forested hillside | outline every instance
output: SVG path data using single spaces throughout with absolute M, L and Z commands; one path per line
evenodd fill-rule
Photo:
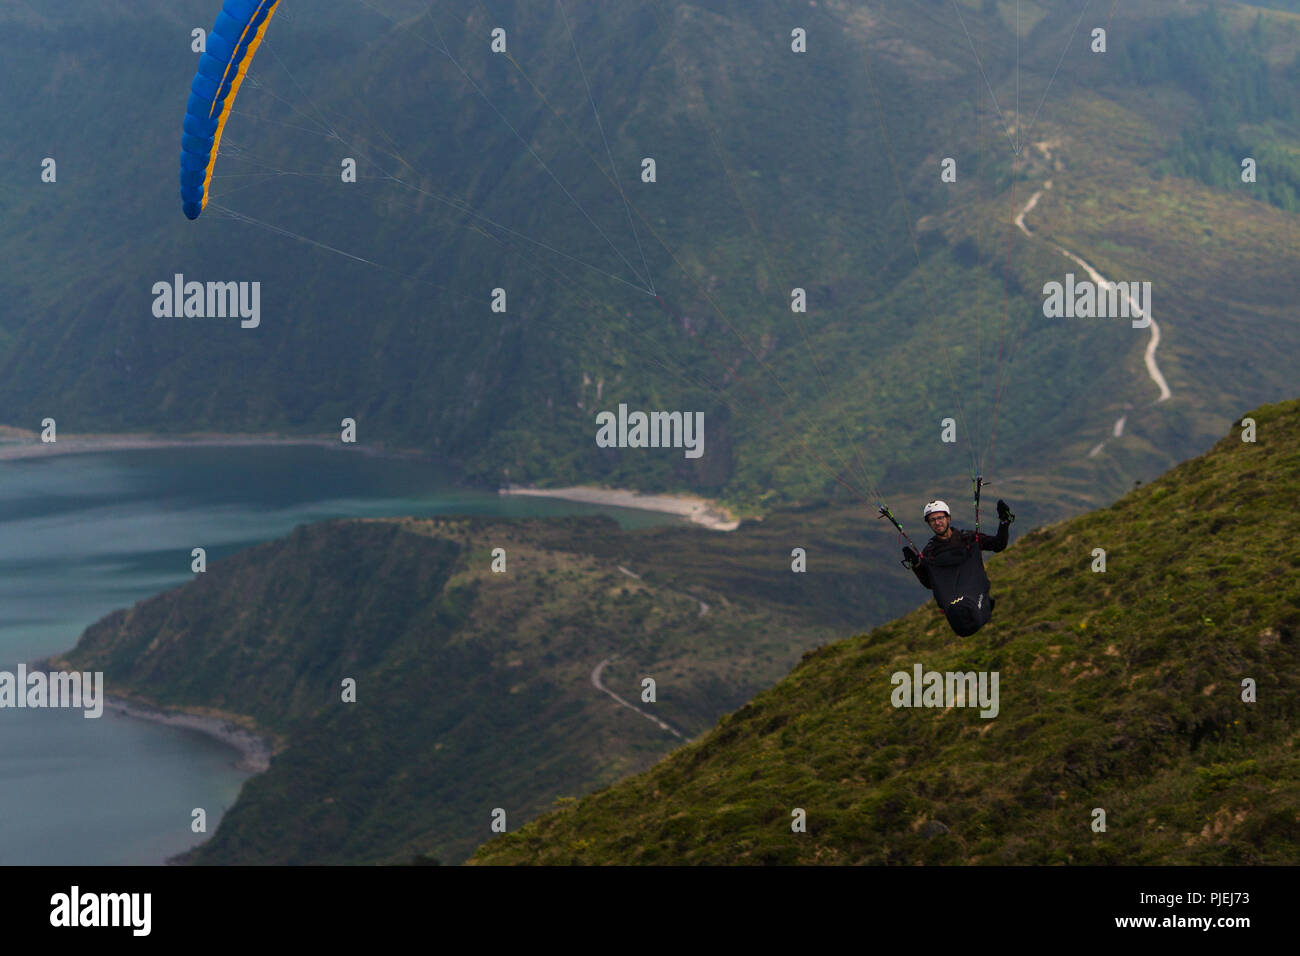
M 1300 400 L 1255 409 L 1211 450 L 1096 512 L 1034 531 L 989 563 L 997 605 L 994 620 L 970 639 L 956 639 L 933 604 L 861 635 L 809 652 L 793 674 L 648 771 L 492 840 L 471 861 L 482 864 L 1171 864 L 1295 864 L 1300 857 L 1300 766 L 1295 749 L 1300 686 L 1300 546 L 1270 519 L 1290 513 L 1300 480 Z M 919 668 L 922 672 L 982 674 L 1000 676 L 991 698 L 940 697 L 922 706 L 921 686 L 898 693 Z M 802 833 L 793 826 L 799 809 L 807 815 Z
M 1293 376 L 1296 224 L 1294 220 L 1298 19 L 1286 11 L 1142 0 L 1080 19 L 1074 4 L 1025 2 L 1019 22 L 1006 4 L 922 0 L 883 7 L 837 2 L 792 8 L 774 0 L 610 4 L 281 2 L 222 141 L 210 209 L 193 224 L 181 215 L 176 181 L 181 119 L 196 60 L 190 31 L 211 26 L 216 1 L 47 4 L 13 0 L 0 8 L 9 51 L 0 66 L 7 106 L 0 114 L 0 213 L 9 227 L 0 239 L 0 397 L 9 423 L 31 428 L 49 415 L 65 430 L 338 432 L 342 418 L 356 418 L 361 441 L 421 449 L 460 462 L 473 480 L 695 488 L 755 514 L 798 503 L 862 504 L 871 485 L 923 494 L 985 466 L 1058 514 L 1098 504 L 1209 445 L 1237 408 L 1283 397 Z M 1142 362 L 1149 336 L 1121 322 L 1045 320 L 1040 289 L 1072 267 L 1052 246 L 1060 243 L 1114 279 L 1152 280 L 1162 335 L 1157 358 L 1174 396 L 1162 404 Z M 594 414 L 618 407 L 705 412 L 705 455 L 597 448 Z M 154 317 L 152 286 L 180 274 L 193 281 L 261 281 L 262 324 Z M 1038 190 L 1028 235 L 1011 224 Z M 1242 152 L 1259 162 L 1257 183 L 1240 181 Z M 1108 29 L 1107 53 L 1091 52 L 1095 28 Z M 955 443 L 939 440 L 944 418 L 958 422 Z M 791 50 L 793 28 L 806 30 L 807 53 Z M 44 158 L 57 160 L 57 181 L 41 182 Z M 943 159 L 956 159 L 956 182 L 941 181 Z M 793 289 L 805 290 L 807 312 L 791 312 Z M 496 27 L 506 31 L 506 54 L 489 48 Z M 491 310 L 493 289 L 506 290 L 505 312 Z M 656 181 L 641 181 L 646 158 L 656 161 Z

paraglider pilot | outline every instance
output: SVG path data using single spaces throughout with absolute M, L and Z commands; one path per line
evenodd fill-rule
M 995 600 L 990 595 L 990 583 L 983 565 L 982 551 L 1001 552 L 1008 544 L 1009 526 L 1014 517 L 1004 500 L 997 501 L 999 524 L 997 536 L 952 527 L 949 507 L 944 501 L 936 500 L 926 504 L 923 517 L 934 533 L 919 556 L 911 546 L 903 549 L 905 561 L 923 586 L 933 591 L 936 602 L 943 611 L 954 632 L 963 637 L 972 635 L 991 619 Z

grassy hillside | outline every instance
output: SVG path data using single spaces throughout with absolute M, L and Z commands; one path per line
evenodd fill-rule
M 569 30 L 550 4 L 469 0 L 282 6 L 232 120 L 214 185 L 220 204 L 318 244 L 213 214 L 191 224 L 179 214 L 175 180 L 181 111 L 195 64 L 188 30 L 211 23 L 215 0 L 53 5 L 27 0 L 4 5 L 0 81 L 13 95 L 0 123 L 0 161 L 17 172 L 0 189 L 0 296 L 0 398 L 12 423 L 30 426 L 51 415 L 67 430 L 333 431 L 345 415 L 359 420 L 362 440 L 422 448 L 460 461 L 477 481 L 603 481 L 642 488 L 695 487 L 758 513 L 781 504 L 848 499 L 815 458 L 851 477 L 913 488 L 962 471 L 992 440 L 992 408 L 999 407 L 995 464 L 1028 475 L 1062 507 L 1086 492 L 1100 502 L 1209 444 L 1234 409 L 1281 396 L 1291 373 L 1281 349 L 1258 352 L 1259 336 L 1293 337 L 1282 303 L 1295 299 L 1296 216 L 1261 199 L 1284 197 L 1282 164 L 1296 140 L 1293 15 L 1270 11 L 1256 35 L 1253 10 L 1229 3 L 1222 24 L 1200 20 L 1201 5 L 1145 0 L 1111 10 L 1112 55 L 1092 56 L 1071 3 L 1025 3 L 1019 46 L 1010 4 L 933 1 L 867 8 L 851 3 L 799 8 L 810 53 L 789 52 L 789 4 L 767 0 L 574 5 Z M 1007 226 L 1018 205 L 1050 175 L 1056 182 L 1030 222 L 1107 272 L 1156 279 L 1173 401 L 1153 410 L 1141 366 L 1142 337 L 1118 326 L 1044 324 L 1038 291 L 1064 261 Z M 702 460 L 596 449 L 592 413 L 625 401 L 634 407 L 704 410 L 709 442 Z M 264 320 L 256 331 L 217 321 L 153 319 L 150 286 L 174 275 L 263 282 Z M 1261 189 L 1248 194 L 1190 159 L 1260 144 Z M 1055 143 L 1055 170 L 1028 147 L 1015 170 L 1004 130 L 1019 85 L 1025 114 L 1043 98 L 1029 138 Z M 1202 90 L 1179 56 L 1209 38 L 1236 84 Z M 1212 151 L 1197 153 L 1195 117 L 1213 102 Z M 512 59 L 487 54 L 483 37 L 497 24 L 508 30 Z M 1085 458 L 1128 405 L 1129 434 Z M 940 418 L 962 419 L 957 445 L 937 441 Z M 342 156 L 358 159 L 359 182 L 345 187 L 337 176 Z M 960 161 L 958 183 L 941 184 L 937 166 L 948 155 Z M 796 318 L 788 304 L 792 287 L 808 290 L 809 312 Z M 39 160 L 59 160 L 58 184 L 39 183 Z M 656 185 L 636 181 L 645 155 L 660 164 Z M 487 292 L 507 288 L 509 312 L 489 312 Z M 648 273 L 673 315 L 637 287 Z M 1008 342 L 1000 395 L 996 368 L 1004 323 Z
M 67 659 L 69 667 L 104 671 L 110 693 L 235 717 L 281 741 L 270 770 L 248 782 L 212 839 L 192 855 L 199 863 L 329 863 L 403 861 L 424 853 L 448 862 L 460 861 L 487 835 L 488 815 L 497 806 L 519 823 L 550 807 L 556 798 L 577 796 L 646 767 L 680 738 L 627 709 L 593 686 L 591 673 L 606 660 L 600 679 L 609 690 L 646 709 L 688 739 L 788 671 L 801 653 L 843 629 L 826 624 L 827 614 L 801 614 L 800 583 L 743 584 L 765 566 L 789 564 L 779 552 L 749 568 L 733 554 L 729 580 L 717 552 L 690 559 L 690 541 L 621 531 L 610 519 L 517 522 L 483 519 L 337 521 L 302 527 L 286 539 L 252 548 L 215 564 L 190 584 L 113 614 L 88 629 Z M 865 568 L 812 546 L 814 587 L 840 613 L 864 592 Z M 657 702 L 640 704 L 643 677 L 657 682 Z M 357 680 L 357 703 L 341 702 L 341 681 Z M 762 541 L 712 534 L 761 554 Z M 494 548 L 505 549 L 505 573 L 490 570 Z M 711 575 L 689 575 L 696 562 L 712 562 Z
M 989 563 L 997 605 L 995 621 L 970 640 L 956 640 L 931 604 L 869 633 L 810 652 L 789 677 L 721 721 L 709 735 L 677 750 L 652 769 L 486 843 L 472 863 L 784 863 L 1199 864 L 1300 862 L 1300 763 L 1296 750 L 1300 697 L 1300 556 L 1291 521 L 1300 492 L 1300 400 L 1251 411 L 1259 440 L 1245 444 L 1236 427 L 1212 449 L 1102 510 L 1032 532 Z M 998 671 L 1001 711 L 991 720 L 968 708 L 895 708 L 891 675 L 918 665 L 937 671 Z M 792 809 L 807 811 L 807 833 L 791 832 Z M 1258 702 L 1242 702 L 1242 681 L 1256 682 Z M 1106 572 L 1092 571 L 1094 548 L 1106 549 Z M 1090 829 L 1096 807 L 1106 811 L 1106 833 Z

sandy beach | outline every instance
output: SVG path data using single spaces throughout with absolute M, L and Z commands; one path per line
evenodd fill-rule
M 258 773 L 266 770 L 275 751 L 274 741 L 250 731 L 229 718 L 177 710 L 166 710 L 134 700 L 129 700 L 109 695 L 106 700 L 106 708 L 131 717 L 151 721 L 169 726 L 182 727 L 203 733 L 237 750 L 241 758 L 236 764 L 237 769 Z
M 694 523 L 716 531 L 733 531 L 741 524 L 726 509 L 707 499 L 689 494 L 657 495 L 645 495 L 635 491 L 587 486 L 576 486 L 556 489 L 514 488 L 499 490 L 502 495 L 546 497 L 617 507 L 654 511 L 684 516 Z
M 388 449 L 381 444 L 365 445 L 345 445 L 335 436 L 284 436 L 276 434 L 196 433 L 163 436 L 144 433 L 112 433 L 68 434 L 51 443 L 41 442 L 38 432 L 0 424 L 0 461 L 132 450 L 171 448 L 262 446 L 314 446 L 396 458 L 427 457 L 424 452 L 406 449 Z M 630 490 L 585 486 L 553 489 L 518 487 L 500 490 L 500 494 L 555 498 L 592 504 L 652 511 L 682 516 L 695 523 L 715 531 L 733 531 L 741 524 L 727 509 L 708 499 L 687 493 L 650 495 Z

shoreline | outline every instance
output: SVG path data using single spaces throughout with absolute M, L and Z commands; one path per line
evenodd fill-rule
M 369 456 L 408 459 L 429 459 L 429 453 L 417 449 L 389 448 L 383 445 L 345 445 L 337 437 L 315 436 L 287 436 L 276 433 L 239 433 L 199 432 L 165 435 L 146 433 L 96 433 L 72 434 L 51 443 L 41 442 L 37 432 L 0 423 L 0 462 L 69 455 L 174 448 L 264 446 L 268 447 L 311 446 L 357 453 Z M 571 486 L 554 489 L 524 487 L 499 489 L 498 494 L 554 498 L 584 503 L 677 515 L 711 530 L 724 532 L 736 530 L 741 522 L 728 509 L 714 501 L 691 493 L 645 494 L 634 490 L 589 486 Z
M 734 531 L 741 523 L 726 508 L 712 501 L 690 493 L 646 495 L 636 491 L 588 486 L 573 486 L 559 489 L 517 488 L 498 489 L 501 496 L 526 496 L 554 498 L 592 504 L 673 514 L 688 518 L 691 522 L 719 532 Z
M 106 694 L 104 698 L 104 709 L 134 719 L 198 732 L 235 751 L 239 758 L 233 762 L 233 769 L 255 776 L 269 769 L 271 758 L 284 747 L 284 742 L 246 728 L 238 721 L 245 720 L 251 722 L 251 718 L 198 708 L 191 709 L 180 707 L 167 708 L 139 699 Z M 75 670 L 59 654 L 30 662 L 29 667 L 40 670 Z M 197 848 L 198 844 L 159 862 L 165 866 L 184 864 Z
M 240 757 L 234 764 L 235 769 L 256 774 L 269 770 L 270 758 L 283 748 L 271 735 L 256 732 L 243 725 L 241 721 L 251 722 L 251 718 L 203 708 L 165 707 L 137 698 L 104 693 L 104 708 L 131 718 L 197 731 L 237 751 Z M 61 654 L 30 661 L 28 667 L 35 670 L 77 670 Z
M 105 708 L 126 716 L 169 726 L 193 730 L 215 739 L 239 752 L 240 758 L 235 764 L 236 769 L 256 774 L 269 770 L 270 760 L 276 750 L 274 743 L 270 737 L 260 735 L 240 725 L 230 718 L 192 712 L 182 709 L 167 709 L 133 699 L 106 695 Z
M 389 449 L 382 446 L 345 445 L 338 438 L 247 433 L 189 433 L 167 436 L 145 433 L 101 433 L 71 434 L 50 443 L 41 442 L 37 433 L 8 426 L 0 426 L 0 462 L 66 455 L 169 448 L 263 446 L 312 446 L 359 452 L 366 455 L 405 458 L 427 457 L 423 452 L 405 449 Z

